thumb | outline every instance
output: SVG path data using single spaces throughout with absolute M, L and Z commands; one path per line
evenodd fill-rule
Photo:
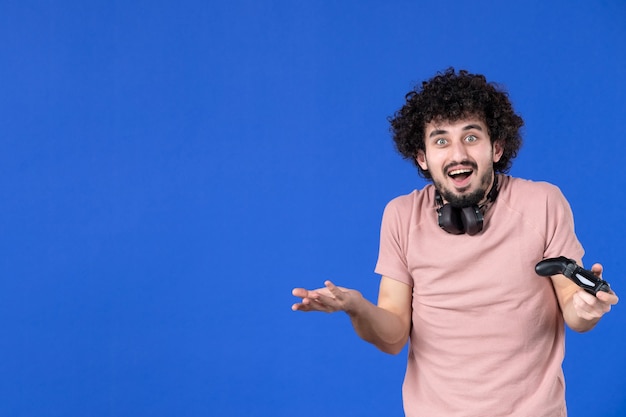
M 603 267 L 600 263 L 596 263 L 592 265 L 591 270 L 598 278 L 602 278 Z
M 341 297 L 343 293 L 340 288 L 336 286 L 329 280 L 328 280 L 324 283 L 326 287 L 335 298 L 340 297 Z

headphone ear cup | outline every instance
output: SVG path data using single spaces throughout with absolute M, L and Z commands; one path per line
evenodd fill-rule
M 437 210 L 438 216 L 438 223 L 441 228 L 447 232 L 456 235 L 465 233 L 465 228 L 458 209 L 456 209 L 449 204 L 445 204 Z
M 474 206 L 469 207 L 465 207 L 460 210 L 460 214 L 461 220 L 464 226 L 464 231 L 469 235 L 474 235 L 480 232 L 483 228 L 483 216 L 478 206 Z

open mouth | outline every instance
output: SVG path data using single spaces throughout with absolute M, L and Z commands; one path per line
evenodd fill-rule
M 451 170 L 448 172 L 448 176 L 456 183 L 462 183 L 466 180 L 472 175 L 473 171 L 472 169 L 468 168 L 463 168 L 459 169 L 455 169 Z

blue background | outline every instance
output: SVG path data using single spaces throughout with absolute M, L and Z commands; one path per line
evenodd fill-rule
M 481 73 L 507 87 L 516 110 L 525 118 L 525 144 L 510 174 L 558 184 L 571 203 L 580 240 L 586 248 L 585 264 L 604 263 L 605 277 L 619 293 L 626 294 L 624 248 L 624 173 L 626 94 L 626 4 L 623 0 L 493 1 L 99 1 L 2 0 L 0 8 L 0 350 L 0 416 L 399 416 L 406 352 L 389 357 L 356 337 L 346 315 L 292 313 L 292 286 L 319 287 L 326 278 L 361 291 L 375 302 L 379 278 L 374 274 L 381 212 L 389 199 L 425 185 L 410 162 L 403 161 L 393 148 L 386 119 L 403 104 L 404 93 L 449 65 Z M 625 309 L 620 304 L 589 334 L 568 333 L 565 366 L 570 417 L 617 416 L 626 413 Z

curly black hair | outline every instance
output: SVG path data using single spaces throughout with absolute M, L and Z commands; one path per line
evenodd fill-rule
M 416 160 L 418 150 L 425 151 L 425 125 L 432 121 L 441 121 L 454 122 L 469 117 L 478 117 L 486 124 L 492 143 L 497 139 L 503 144 L 504 150 L 502 157 L 493 165 L 494 171 L 504 173 L 508 171 L 522 144 L 520 129 L 524 123 L 523 119 L 514 112 L 507 93 L 496 84 L 487 82 L 485 76 L 478 74 L 471 74 L 465 70 L 459 70 L 458 75 L 452 67 L 422 83 L 421 88 L 416 87 L 405 96 L 406 102 L 404 106 L 388 119 L 391 125 L 390 129 L 397 149 L 404 158 L 411 159 L 417 167 L 420 175 L 427 179 L 432 179 L 431 174 L 419 166 Z

